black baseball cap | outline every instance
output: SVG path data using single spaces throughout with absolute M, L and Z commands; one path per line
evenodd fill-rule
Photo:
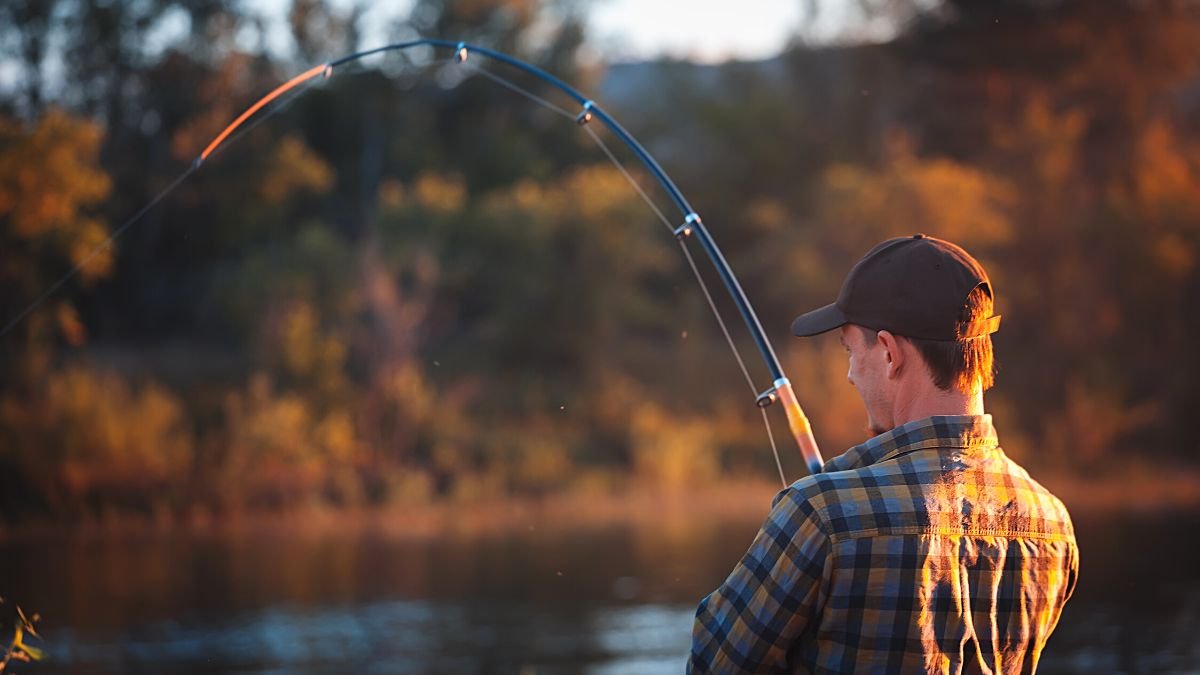
M 849 323 L 875 330 L 886 330 L 898 335 L 918 339 L 952 341 L 988 335 L 998 330 L 1001 316 L 997 315 L 978 320 L 967 326 L 960 326 L 958 320 L 969 294 L 979 286 L 993 298 L 990 281 L 982 266 L 962 248 L 950 242 L 920 234 L 909 237 L 890 239 L 874 247 L 850 271 L 835 302 L 799 316 L 792 323 L 792 332 L 798 336 L 811 336 L 826 332 Z

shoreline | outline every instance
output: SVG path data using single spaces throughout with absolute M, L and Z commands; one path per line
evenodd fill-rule
M 688 524 L 723 521 L 752 521 L 765 518 L 780 484 L 742 478 L 683 492 L 636 486 L 620 493 L 563 493 L 475 501 L 346 508 L 318 505 L 287 510 L 238 512 L 218 515 L 199 510 L 183 517 L 151 517 L 126 514 L 72 523 L 42 521 L 0 526 L 0 543 L 64 536 L 87 538 L 172 535 L 231 536 L 271 533 L 312 535 L 365 532 L 389 538 L 484 537 L 529 530 L 556 531 L 629 525 Z M 1083 478 L 1062 473 L 1044 472 L 1034 477 L 1062 500 L 1073 515 L 1118 513 L 1149 514 L 1200 509 L 1200 470 L 1180 470 L 1158 477 L 1142 474 L 1131 477 Z

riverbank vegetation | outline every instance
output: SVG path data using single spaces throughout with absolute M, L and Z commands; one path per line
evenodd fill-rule
M 109 248 L 95 248 L 175 177 L 244 106 L 302 68 L 362 46 L 360 9 L 311 0 L 293 2 L 286 20 L 289 49 L 264 47 L 267 19 L 235 2 L 104 4 L 58 0 L 7 3 L 0 11 L 4 52 L 14 73 L 0 111 L 0 322 L 14 318 L 75 265 L 81 271 L 0 338 L 0 518 L 6 524 L 141 519 L 163 522 L 323 510 L 396 509 L 645 493 L 681 494 L 729 481 L 772 482 L 775 471 L 762 421 L 684 260 L 656 218 L 585 132 L 485 78 L 419 54 L 391 56 L 337 74 L 212 159 Z M 987 400 L 1007 451 L 1036 473 L 1068 477 L 1085 502 L 1089 484 L 1120 485 L 1128 476 L 1193 475 L 1200 463 L 1187 420 L 1200 402 L 1195 338 L 1200 294 L 1200 16 L 1174 2 L 946 3 L 883 45 L 792 47 L 773 61 L 708 66 L 663 62 L 601 68 L 587 52 L 583 16 L 566 4 L 420 0 L 393 33 L 466 38 L 530 59 L 605 102 L 652 149 L 702 213 L 759 312 L 828 457 L 864 438 L 864 418 L 835 339 L 797 342 L 786 333 L 791 315 L 829 301 L 855 258 L 881 239 L 920 231 L 961 242 L 987 265 L 999 293 L 998 384 Z M 762 389 L 768 380 L 730 305 L 717 297 Z M 789 479 L 804 473 L 776 409 L 772 417 Z M 642 186 L 654 187 L 622 153 Z

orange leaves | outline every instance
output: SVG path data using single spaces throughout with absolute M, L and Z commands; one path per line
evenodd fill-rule
M 381 206 L 386 209 L 397 209 L 401 207 L 405 199 L 405 189 L 402 182 L 393 178 L 388 178 L 381 181 L 378 190 L 378 200 Z
M 107 197 L 111 186 L 109 179 L 97 166 L 102 133 L 97 124 L 72 117 L 57 109 L 51 109 L 31 131 L 12 119 L 0 120 L 0 140 L 5 150 L 0 156 L 0 216 L 7 220 L 10 231 L 24 239 L 31 239 L 71 225 L 84 209 L 94 206 Z
M 1191 139 L 1182 136 L 1169 121 L 1160 117 L 1153 120 L 1146 126 L 1137 142 L 1133 172 L 1134 191 L 1142 216 L 1160 221 L 1174 214 L 1181 215 L 1200 213 L 1200 163 L 1197 159 L 1200 146 Z
M 310 303 L 297 302 L 290 304 L 280 319 L 276 334 L 268 336 L 277 349 L 287 372 L 296 377 L 306 377 L 320 375 L 328 377 L 341 369 L 346 356 L 347 346 L 335 337 L 321 334 L 316 311 Z
M 66 303 L 59 303 L 56 308 L 55 316 L 60 332 L 69 345 L 76 347 L 82 346 L 86 342 L 87 332 L 73 305 Z
M 1091 121 L 1089 115 L 1081 109 L 1056 110 L 1047 96 L 1037 95 L 1025 104 L 1021 117 L 1014 124 L 1004 123 L 996 125 L 992 130 L 995 149 L 1021 159 L 1026 163 L 1021 169 L 1021 177 L 1035 180 L 1046 188 L 1059 189 L 1080 176 L 1081 167 L 1079 157 L 1081 143 Z
M 23 472 L 35 478 L 45 491 L 44 498 L 56 508 L 78 513 L 91 497 L 102 500 L 107 496 L 136 494 L 148 501 L 163 497 L 174 486 L 182 485 L 193 461 L 193 440 L 181 401 L 174 394 L 155 382 L 136 386 L 114 372 L 74 365 L 49 374 L 40 390 L 31 396 L 0 398 L 0 426 L 21 430 L 22 443 L 10 457 Z
M 413 187 L 413 195 L 417 203 L 430 212 L 444 214 L 459 212 L 464 208 L 466 200 L 466 187 L 461 179 L 457 177 L 425 172 L 419 175 Z
M 109 235 L 107 227 L 97 219 L 84 217 L 76 219 L 72 225 L 64 229 L 68 239 L 67 257 L 72 264 L 80 267 L 79 277 L 86 282 L 97 280 L 109 275 L 115 262 L 114 242 L 107 242 Z
M 333 182 L 333 173 L 330 167 L 298 139 L 289 136 L 282 139 L 275 149 L 271 160 L 271 164 L 261 176 L 260 194 L 263 201 L 268 205 L 278 205 L 294 193 L 304 191 L 323 192 L 329 189 Z
M 483 218 L 504 227 L 518 229 L 540 248 L 563 238 L 586 243 L 587 255 L 626 265 L 630 268 L 646 271 L 666 268 L 677 261 L 677 252 L 662 244 L 663 230 L 653 214 L 638 198 L 623 175 L 611 165 L 592 165 L 575 168 L 551 182 L 522 181 L 508 189 L 485 198 L 481 212 Z
M 1196 261 L 1196 249 L 1177 233 L 1168 232 L 1156 239 L 1153 246 L 1153 259 L 1161 270 L 1171 277 L 1178 280 L 1186 279 L 1195 267 Z
M 819 208 L 826 222 L 854 240 L 850 248 L 865 250 L 870 244 L 888 237 L 921 232 L 951 240 L 968 247 L 1003 243 L 1014 235 L 1010 214 L 1018 195 L 1010 183 L 981 169 L 942 158 L 925 159 L 916 156 L 906 142 L 893 142 L 886 165 L 876 170 L 845 164 L 835 165 L 826 171 L 821 180 Z
M 656 487 L 669 490 L 681 490 L 693 485 L 701 485 L 715 480 L 720 475 L 720 465 L 711 422 L 704 418 L 684 419 L 676 415 L 671 415 L 652 402 L 646 402 L 635 410 L 633 416 L 631 447 L 635 475 Z
M 530 180 L 521 181 L 510 190 L 494 196 L 489 202 L 494 211 L 518 210 L 541 212 L 554 219 L 569 219 L 575 222 L 612 223 L 631 211 L 641 216 L 649 214 L 636 201 L 636 196 L 622 175 L 609 165 L 596 165 L 576 169 L 562 176 L 561 180 L 551 183 L 541 183 Z
M 57 109 L 50 109 L 31 130 L 11 118 L 0 118 L 0 225 L 7 235 L 26 242 L 45 241 L 75 264 L 83 264 L 83 280 L 89 281 L 104 277 L 112 270 L 112 252 L 108 249 L 88 259 L 90 253 L 108 237 L 107 225 L 88 214 L 108 197 L 112 182 L 98 164 L 102 134 L 99 126 L 92 122 L 75 118 Z
M 184 412 L 180 401 L 169 391 L 153 383 L 136 388 L 114 373 L 76 367 L 51 375 L 44 409 L 50 421 L 51 432 L 61 436 L 57 444 L 64 459 L 63 465 L 87 466 L 93 479 L 103 483 L 153 483 L 177 478 L 191 460 L 191 438 L 184 422 Z

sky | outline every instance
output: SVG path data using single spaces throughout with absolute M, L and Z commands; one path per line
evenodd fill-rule
M 817 44 L 841 41 L 881 41 L 890 37 L 890 27 L 880 20 L 868 21 L 857 12 L 858 3 L 841 0 L 829 0 L 813 3 L 808 0 L 741 0 L 738 4 L 727 0 L 591 0 L 587 3 L 588 31 L 587 55 L 597 61 L 609 63 L 648 60 L 664 56 L 714 64 L 729 59 L 752 60 L 773 57 L 799 36 L 808 42 Z M 364 45 L 388 43 L 388 30 L 396 16 L 406 14 L 413 0 L 397 0 L 370 5 L 364 20 Z M 293 0 L 247 0 L 246 6 L 278 19 L 269 30 L 267 44 L 281 53 L 289 53 L 294 45 L 283 20 Z M 147 40 L 165 46 L 186 29 L 186 24 L 167 22 Z M 15 75 L 15 63 L 0 62 L 0 91 L 8 90 Z M 805 16 L 805 8 L 813 4 L 820 10 L 813 16 Z M 347 6 L 355 0 L 331 0 L 331 4 Z M 49 77 L 53 79 L 55 64 L 49 63 Z
M 808 43 L 826 43 L 842 40 L 877 41 L 889 38 L 891 26 L 880 20 L 868 21 L 858 11 L 859 3 L 843 0 L 829 0 L 813 3 L 807 0 L 657 0 L 590 0 L 587 4 L 589 46 L 597 60 L 612 62 L 647 60 L 663 56 L 710 63 L 733 59 L 763 59 L 777 54 L 800 32 Z M 366 43 L 386 42 L 388 36 L 383 33 L 391 17 L 406 12 L 412 0 L 400 0 L 372 5 L 364 18 Z M 251 0 L 251 4 L 278 16 L 285 15 L 292 0 Z M 811 3 L 819 9 L 814 16 L 805 16 L 805 10 Z M 279 47 L 286 45 L 291 38 L 280 34 Z M 333 4 L 347 4 L 352 0 L 332 0 Z M 372 25 L 382 32 L 378 36 L 371 33 Z
M 600 52 L 604 61 L 644 60 L 664 56 L 711 63 L 732 59 L 761 59 L 777 54 L 800 33 L 809 42 L 824 43 L 842 40 L 879 41 L 891 37 L 891 26 L 880 20 L 868 21 L 859 12 L 857 3 L 840 0 L 816 3 L 818 10 L 814 16 L 805 17 L 806 0 L 668 0 L 593 0 L 589 26 L 593 48 Z
M 597 0 L 590 14 L 594 49 L 606 53 L 607 60 L 639 60 L 661 55 L 710 62 L 731 58 L 757 59 L 777 54 L 801 25 L 802 0 L 743 0 L 742 4 L 723 0 L 694 0 L 690 2 L 675 0 Z

